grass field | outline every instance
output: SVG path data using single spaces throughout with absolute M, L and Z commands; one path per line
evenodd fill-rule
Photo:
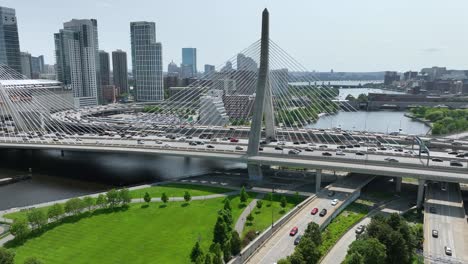
M 201 196 L 229 192 L 233 190 L 220 187 L 210 186 L 197 185 L 177 183 L 171 183 L 169 184 L 153 186 L 146 188 L 134 190 L 130 191 L 132 198 L 143 198 L 145 191 L 149 193 L 151 197 L 156 198 L 160 198 L 164 191 L 169 197 L 183 197 L 185 191 L 189 191 L 192 196 Z
M 197 240 L 201 241 L 202 247 L 207 250 L 212 241 L 214 223 L 217 217 L 217 211 L 223 207 L 223 198 L 200 201 L 193 201 L 188 205 L 182 202 L 171 202 L 165 207 L 160 207 L 161 203 L 151 203 L 147 208 L 142 204 L 131 204 L 128 210 L 97 214 L 74 221 L 68 221 L 53 228 L 36 237 L 28 239 L 23 245 L 17 246 L 8 245 L 16 251 L 15 263 L 23 263 L 24 259 L 30 256 L 36 256 L 46 264 L 62 263 L 188 263 L 190 251 Z M 237 219 L 244 208 L 240 203 L 238 195 L 231 197 L 233 212 L 233 218 Z
M 364 217 L 368 213 L 369 207 L 366 203 L 360 203 L 361 200 L 357 200 L 344 209 L 324 230 L 322 233 L 322 243 L 319 248 L 322 255 L 326 253 L 338 240 L 348 229 Z
M 270 201 L 263 199 L 263 205 L 260 210 L 256 208 L 253 210 L 252 214 L 254 217 L 252 224 L 248 223 L 244 226 L 242 237 L 250 230 L 259 231 L 261 232 L 271 225 L 272 221 L 272 209 L 273 211 L 273 221 L 277 221 L 279 219 L 295 206 L 297 201 L 295 197 L 286 196 L 288 203 L 284 210 L 280 205 L 280 195 L 274 195 L 272 204 L 270 207 Z M 300 203 L 303 199 L 303 197 L 300 197 Z

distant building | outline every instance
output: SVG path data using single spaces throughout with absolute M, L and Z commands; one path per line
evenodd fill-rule
M 384 84 L 386 85 L 390 85 L 394 82 L 396 81 L 400 81 L 400 77 L 396 71 L 386 71 L 384 77 Z
M 32 78 L 33 79 L 38 79 L 40 78 L 40 74 L 43 73 L 44 69 L 44 57 L 45 56 L 41 55 L 37 57 L 31 57 Z
M 4 7 L 0 7 L 0 64 L 4 64 L 8 66 L 19 73 L 22 73 L 21 59 L 20 50 L 20 46 L 18 33 L 17 20 L 15 12 L 15 9 Z
M 241 70 L 257 72 L 258 71 L 257 64 L 254 59 L 253 59 L 250 57 L 248 57 L 241 53 L 240 52 L 237 56 L 237 70 Z
M 41 74 L 39 75 L 39 79 L 45 79 L 52 80 L 56 80 L 57 78 L 56 72 L 55 65 L 44 64 L 43 70 Z
M 289 81 L 288 69 L 284 68 L 284 69 L 271 70 L 270 73 L 270 84 L 272 91 L 273 94 L 281 94 L 285 93 L 288 89 Z
M 172 87 L 176 87 L 179 86 L 180 81 L 178 77 L 176 76 L 165 76 L 164 79 L 164 88 L 165 92 L 169 97 L 171 94 L 169 89 Z
M 405 77 L 403 79 L 406 81 L 414 79 L 418 76 L 418 72 L 412 71 L 406 71 L 408 72 L 404 72 L 403 76 Z
M 182 87 L 170 87 L 169 90 L 169 97 L 171 101 L 183 102 L 190 103 L 191 107 L 197 105 L 197 102 L 193 102 L 193 100 L 198 100 L 203 90 L 203 88 L 199 87 L 189 87 L 186 86 Z
M 214 79 L 213 81 L 212 88 L 214 89 L 223 91 L 223 95 L 231 95 L 235 93 L 236 89 L 236 81 L 235 79 L 223 78 L 221 79 Z
M 175 76 L 180 76 L 181 69 L 177 65 L 177 64 L 172 61 L 168 64 L 168 69 L 167 71 L 168 75 Z
M 144 22 L 130 22 L 132 57 L 132 65 L 133 77 L 135 81 L 135 89 L 136 93 L 135 97 L 136 101 L 148 102 L 164 100 L 163 76 L 162 65 L 162 44 L 156 41 L 156 31 L 154 22 Z
M 199 124 L 204 125 L 221 126 L 229 124 L 229 118 L 226 112 L 222 98 L 222 97 L 214 95 L 206 95 L 201 97 L 200 98 L 200 109 Z
M 222 97 L 227 115 L 232 119 L 243 119 L 245 120 L 250 118 L 252 114 L 253 108 L 253 104 L 256 96 L 248 95 L 226 95 Z
M 111 103 L 115 103 L 116 101 L 116 99 L 119 94 L 118 88 L 114 85 L 103 85 L 102 87 L 103 93 L 103 97 L 104 103 L 108 104 Z
M 100 82 L 100 72 L 98 50 L 98 38 L 97 21 L 94 19 L 75 19 L 64 23 L 64 28 L 54 35 L 55 45 L 57 78 L 64 84 L 71 87 L 74 95 L 76 107 L 93 106 L 102 103 L 102 94 Z
M 101 78 L 100 77 L 101 85 L 109 85 L 111 84 L 110 79 L 110 62 L 109 53 L 105 51 L 101 50 L 99 52 L 99 63 Z
M 32 63 L 31 54 L 26 52 L 20 52 L 21 60 L 21 73 L 29 79 L 33 78 L 32 77 Z
M 129 92 L 128 85 L 128 73 L 127 56 L 126 52 L 125 52 L 121 50 L 117 50 L 112 52 L 112 61 L 113 69 L 112 67 L 113 75 L 113 84 L 116 86 L 119 93 L 127 93 Z
M 187 68 L 185 70 L 183 69 L 182 76 L 184 78 L 191 77 L 195 77 L 197 74 L 197 55 L 196 48 L 182 48 L 182 68 L 183 68 Z
M 431 68 L 423 68 L 421 71 L 422 74 L 427 74 L 429 78 L 430 81 L 432 81 L 439 78 L 441 76 L 447 72 L 447 71 L 446 67 L 433 67 Z
M 225 65 L 225 67 L 224 65 L 221 69 L 221 72 L 228 72 L 233 71 L 233 69 L 232 62 L 228 61 L 227 61 Z
M 215 66 L 213 65 L 205 64 L 204 67 L 204 74 L 205 76 L 209 76 L 213 73 L 215 72 Z

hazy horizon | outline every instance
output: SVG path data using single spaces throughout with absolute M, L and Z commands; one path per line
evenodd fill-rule
M 130 21 L 155 21 L 157 40 L 163 44 L 163 69 L 172 60 L 180 65 L 181 60 L 181 48 L 186 47 L 197 47 L 198 70 L 203 71 L 203 64 L 219 65 L 260 38 L 261 11 L 266 7 L 270 10 L 271 38 L 310 71 L 328 72 L 332 69 L 336 72 L 372 72 L 390 70 L 404 71 L 419 70 L 424 67 L 445 66 L 450 69 L 468 69 L 465 63 L 468 59 L 468 34 L 464 34 L 462 29 L 468 28 L 468 21 L 463 10 L 468 10 L 468 1 L 454 0 L 449 3 L 435 0 L 425 0 L 380 2 L 368 0 L 358 0 L 350 2 L 296 1 L 234 1 L 220 0 L 202 1 L 178 0 L 159 3 L 155 1 L 92 0 L 72 1 L 47 0 L 39 1 L 16 0 L 3 0 L 0 5 L 16 9 L 21 49 L 37 56 L 43 54 L 47 64 L 55 64 L 53 34 L 63 27 L 63 23 L 74 18 L 85 19 L 95 18 L 98 22 L 99 48 L 108 52 L 119 49 L 126 51 L 131 69 L 130 44 Z

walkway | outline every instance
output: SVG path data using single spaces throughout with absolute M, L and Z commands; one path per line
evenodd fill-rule
M 394 213 L 402 213 L 411 208 L 408 205 L 410 201 L 405 198 L 400 198 L 381 205 L 377 208 L 368 213 L 369 214 L 365 217 L 346 232 L 335 244 L 329 251 L 326 256 L 322 259 L 321 263 L 325 264 L 329 264 L 342 263 L 346 257 L 347 251 L 351 243 L 356 240 L 355 227 L 356 226 L 369 224 L 373 216 L 379 213 L 383 213 L 387 214 Z
M 235 230 L 240 234 L 238 235 L 242 235 L 243 230 L 247 219 L 246 219 L 249 214 L 256 208 L 256 205 L 257 201 L 263 199 L 263 198 L 265 195 L 264 193 L 261 193 L 257 194 L 256 198 L 251 201 L 244 210 L 239 217 L 235 225 Z

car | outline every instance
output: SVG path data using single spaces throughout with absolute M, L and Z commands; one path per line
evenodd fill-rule
M 196 142 L 191 141 L 190 140 L 189 145 L 194 146 L 198 145 L 197 144 Z M 161 143 L 163 142 L 159 143 L 159 144 L 163 144 Z
M 143 144 L 145 143 L 141 140 L 137 140 L 137 144 Z
M 356 234 L 360 234 L 364 232 L 365 228 L 365 227 L 364 225 L 360 225 L 356 228 L 355 232 Z
M 259 147 L 259 151 L 263 151 L 265 149 L 263 147 Z
M 230 142 L 235 143 L 239 142 L 240 141 L 236 138 L 232 138 L 231 137 Z
M 359 144 L 356 144 L 352 145 L 356 148 L 358 148 L 362 146 Z
M 361 156 L 365 156 L 365 153 L 361 152 L 356 152 L 355 155 Z
M 432 158 L 431 160 L 434 162 L 443 162 L 443 160 L 439 158 Z
M 333 197 L 335 195 L 335 191 L 331 190 L 329 190 L 327 194 L 329 198 L 330 197 Z
M 445 253 L 446 255 L 451 256 L 452 254 L 452 249 L 450 247 L 446 246 L 444 247 Z
M 313 149 L 308 147 L 307 147 L 303 149 L 305 150 L 303 151 L 309 152 L 313 152 Z
M 298 245 L 302 237 L 301 235 L 298 235 L 294 241 L 294 245 Z
M 278 142 L 277 145 L 280 146 L 284 146 L 286 143 L 282 141 L 280 142 Z
M 311 214 L 312 215 L 313 215 L 317 214 L 318 211 L 318 207 L 317 209 L 316 207 L 312 209 Z
M 336 148 L 342 149 L 346 149 L 346 146 L 345 145 L 341 145 Z
M 432 230 L 432 237 L 437 238 L 438 238 L 438 230 L 434 230 L 436 229 Z
M 387 150 L 387 148 L 385 147 L 380 147 L 379 150 Z
M 298 227 L 296 226 L 292 228 L 289 234 L 291 235 L 289 236 L 295 236 L 298 232 Z
M 296 141 L 292 143 L 295 145 L 299 145 L 301 143 L 297 141 Z
M 390 158 L 388 157 L 384 159 L 387 161 L 393 163 L 397 163 L 400 162 L 396 159 L 394 158 Z
M 263 145 L 267 144 L 267 141 L 263 140 L 258 144 Z
M 436 208 L 431 206 L 429 209 L 430 213 L 436 214 L 435 213 L 437 212 Z
M 331 205 L 334 206 L 338 204 L 338 199 L 334 199 L 331 201 Z
M 453 161 L 450 161 L 450 166 L 461 167 L 463 167 L 463 164 L 460 162 L 455 160 L 451 160 Z
M 446 185 L 447 184 L 443 183 L 441 185 L 441 189 L 442 191 L 446 191 L 447 190 Z
M 401 148 L 398 148 L 393 150 L 396 152 L 401 152 L 405 151 Z
M 293 155 L 298 155 L 299 153 L 300 152 L 294 149 L 293 150 L 289 150 L 288 154 Z
M 451 151 L 447 153 L 450 155 L 458 155 L 458 152 L 456 151 Z
M 216 148 L 212 145 L 207 145 L 206 147 L 211 149 Z
M 238 150 L 243 150 L 243 147 L 239 146 L 236 146 L 235 149 Z
M 279 146 L 277 146 L 276 145 L 275 150 L 283 150 L 283 148 Z
M 165 144 L 164 147 L 167 148 L 172 147 L 168 144 Z
M 370 152 L 374 152 L 378 150 L 375 148 L 369 148 L 368 151 Z
M 320 213 L 319 212 L 319 216 L 323 217 L 327 214 L 327 210 L 326 209 L 322 209 Z
M 340 156 L 345 156 L 345 153 L 343 151 L 339 150 L 337 150 L 335 154 L 335 155 Z
M 322 156 L 332 156 L 332 154 L 328 152 L 324 152 L 323 151 Z
M 346 145 L 347 148 L 354 148 L 354 146 L 352 145 Z
M 460 158 L 464 158 L 465 157 L 465 153 L 458 153 L 460 154 L 456 155 L 456 157 Z
M 319 148 L 327 148 L 329 146 L 325 145 L 320 145 Z

